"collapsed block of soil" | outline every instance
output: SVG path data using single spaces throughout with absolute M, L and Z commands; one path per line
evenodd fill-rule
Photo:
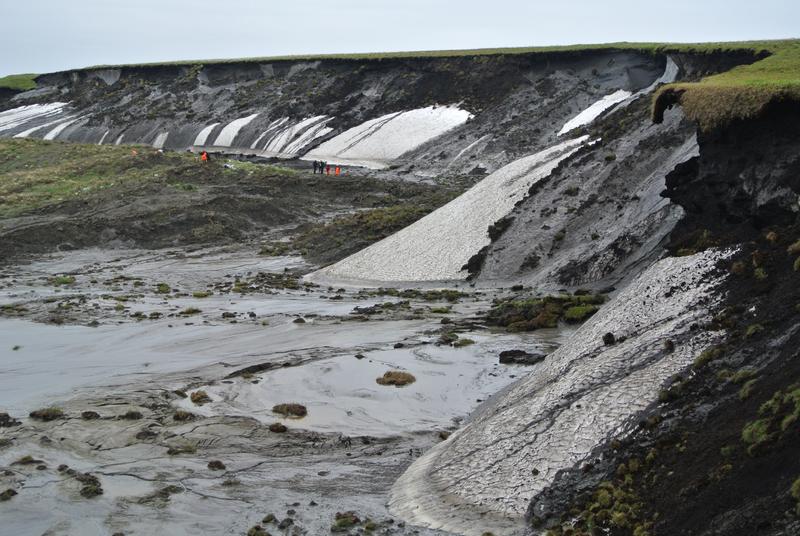
M 499 363 L 505 364 L 534 365 L 543 361 L 547 357 L 543 354 L 531 353 L 521 350 L 508 350 L 500 352 L 499 356 Z

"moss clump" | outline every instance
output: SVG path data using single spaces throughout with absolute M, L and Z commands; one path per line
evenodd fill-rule
M 307 407 L 297 403 L 284 403 L 276 405 L 272 408 L 273 412 L 288 418 L 302 418 L 308 415 Z
M 191 421 L 197 418 L 195 414 L 182 410 L 177 410 L 173 415 L 173 419 L 178 422 L 186 422 Z
M 52 277 L 48 280 L 50 284 L 55 286 L 68 285 L 74 284 L 76 280 L 74 276 L 66 275 L 60 275 Z
M 787 249 L 787 253 L 791 255 L 800 255 L 800 240 L 799 240 L 790 245 Z
M 571 310 L 569 322 L 579 323 L 593 315 L 605 300 L 605 296 L 586 294 L 570 295 L 566 294 L 539 298 L 514 298 L 497 301 L 489 311 L 486 317 L 487 324 L 501 326 L 512 332 L 529 331 L 545 328 L 555 328 L 562 319 L 566 320 L 566 313 Z
M 748 399 L 751 396 L 758 381 L 757 379 L 751 379 L 745 383 L 739 391 L 738 395 L 739 399 L 743 401 Z
M 277 433 L 284 433 L 288 431 L 287 427 L 281 423 L 272 423 L 269 427 L 270 432 Z
M 453 347 L 458 348 L 469 346 L 475 344 L 475 341 L 471 339 L 467 338 L 460 338 L 452 344 Z
M 795 261 L 793 265 L 793 269 L 797 272 L 800 271 L 800 257 L 798 257 Z
M 40 409 L 30 412 L 29 417 L 33 419 L 42 421 L 47 422 L 63 418 L 65 413 L 60 408 L 54 407 Z
M 143 416 L 141 412 L 133 410 L 131 410 L 120 416 L 119 415 L 119 419 L 124 420 L 139 420 L 143 418 Z
M 209 461 L 207 467 L 211 470 L 218 471 L 225 470 L 226 468 L 225 464 L 221 461 L 219 460 L 211 460 L 213 461 Z
M 748 452 L 751 456 L 755 456 L 763 452 L 773 443 L 781 438 L 800 418 L 800 384 L 794 384 L 788 387 L 786 391 L 780 390 L 774 393 L 770 400 L 760 406 L 758 413 L 759 418 L 746 424 L 742 431 L 741 439 L 748 447 Z
M 416 378 L 410 373 L 401 371 L 386 371 L 383 376 L 376 379 L 376 383 L 380 385 L 393 385 L 397 387 L 408 385 L 415 382 Z
M 211 402 L 212 400 L 208 394 L 203 390 L 198 390 L 191 393 L 190 398 L 191 402 L 197 405 L 202 405 Z
M 582 323 L 598 311 L 599 307 L 595 305 L 581 305 L 568 308 L 563 315 L 564 320 L 569 323 Z
M 693 364 L 693 369 L 699 369 L 705 367 L 709 363 L 722 357 L 724 353 L 721 347 L 713 347 L 703 351 L 695 360 Z
M 12 498 L 17 495 L 16 491 L 12 489 L 7 489 L 1 493 L 0 494 L 0 502 L 3 502 L 8 501 Z
M 336 512 L 334 522 L 331 528 L 331 532 L 345 532 L 361 522 L 361 520 L 355 512 L 351 511 L 345 512 Z
M 197 292 L 193 292 L 192 296 L 195 298 L 201 299 L 206 298 L 212 295 L 212 292 L 208 291 L 195 291 Z
M 103 494 L 103 490 L 99 479 L 95 476 L 88 473 L 76 473 L 74 477 L 76 480 L 82 484 L 80 495 L 85 498 L 93 498 Z
M 791 496 L 797 501 L 797 505 L 796 510 L 799 515 L 800 513 L 800 477 L 793 482 L 793 483 L 790 489 Z
M 190 316 L 194 315 L 199 314 L 202 312 L 199 308 L 191 307 L 190 307 L 181 311 L 179 314 L 183 316 Z
M 255 525 L 248 530 L 247 535 L 248 536 L 270 536 L 268 532 L 263 528 L 259 525 Z
M 764 331 L 764 326 L 758 323 L 748 326 L 745 332 L 745 337 L 750 338 L 754 337 Z
M 158 283 L 156 287 L 156 292 L 160 294 L 167 294 L 171 292 L 171 288 L 168 284 L 164 283 Z
M 167 454 L 171 456 L 185 454 L 196 454 L 196 447 L 193 445 L 179 445 L 177 446 L 169 447 L 167 453 Z

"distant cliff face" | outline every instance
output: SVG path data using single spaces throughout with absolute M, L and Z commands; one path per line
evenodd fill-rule
M 268 156 L 297 157 L 316 149 L 312 157 L 374 167 L 413 163 L 417 173 L 485 173 L 551 143 L 567 121 L 607 95 L 621 91 L 634 92 L 651 85 L 665 70 L 666 58 L 629 52 L 598 51 L 581 53 L 371 60 L 338 60 L 139 67 L 66 72 L 39 76 L 39 89 L 0 99 L 0 136 L 24 136 L 90 143 L 119 144 L 134 143 L 180 151 L 195 147 Z

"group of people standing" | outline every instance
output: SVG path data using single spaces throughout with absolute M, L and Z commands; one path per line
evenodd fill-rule
M 332 168 L 332 166 L 326 162 L 322 161 L 316 161 L 316 160 L 312 162 L 313 168 L 313 173 L 316 174 L 319 172 L 321 174 L 331 175 L 332 173 L 338 177 L 341 173 L 341 168 L 338 164 Z

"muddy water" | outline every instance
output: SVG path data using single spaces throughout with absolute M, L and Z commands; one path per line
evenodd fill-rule
M 351 509 L 380 522 L 385 534 L 405 534 L 415 530 L 390 519 L 385 507 L 389 487 L 413 460 L 439 440 L 438 432 L 454 430 L 483 401 L 537 368 L 499 365 L 496 354 L 509 347 L 549 353 L 569 334 L 556 330 L 528 335 L 499 334 L 472 327 L 475 313 L 487 307 L 492 294 L 477 295 L 453 304 L 415 302 L 394 312 L 354 319 L 353 310 L 398 299 L 323 288 L 274 289 L 244 294 L 217 292 L 206 298 L 193 298 L 192 292 L 254 273 L 304 269 L 301 258 L 259 258 L 249 250 L 201 251 L 81 251 L 47 257 L 0 275 L 0 304 L 22 312 L 0 316 L 0 409 L 23 421 L 23 426 L 0 430 L 12 445 L 0 448 L 0 468 L 12 471 L 0 478 L 0 489 L 14 489 L 19 495 L 0 505 L 4 532 L 65 534 L 154 533 L 157 526 L 173 534 L 242 534 L 268 512 L 294 511 L 292 528 L 271 533 L 327 534 L 336 511 Z M 62 463 L 100 477 L 105 494 L 92 500 L 80 496 L 76 481 L 55 469 Z M 474 344 L 459 348 L 437 344 L 444 315 L 430 309 L 450 306 L 447 316 Z M 39 424 L 25 417 L 31 409 L 53 404 L 65 409 L 67 419 Z M 378 385 L 375 380 L 389 369 L 409 371 L 417 381 L 402 388 Z M 309 415 L 299 420 L 281 419 L 271 408 L 282 401 L 303 403 Z M 172 393 L 176 388 L 191 392 L 203 388 L 213 401 L 200 407 Z M 11 464 L 27 453 L 45 462 L 45 469 Z M 192 412 L 197 419 L 185 424 L 171 418 L 178 407 Z M 182 491 L 165 499 L 150 496 L 168 484 Z M 245 376 L 230 374 L 252 365 L 273 369 Z M 228 469 L 217 473 L 205 467 L 210 459 L 223 459 Z M 266 426 L 282 420 L 290 430 L 285 434 L 271 433 Z M 52 276 L 72 274 L 74 284 L 53 286 Z M 67 320 L 62 326 L 43 322 L 62 309 Z M 143 413 L 140 421 L 119 420 L 128 409 Z M 163 296 L 152 289 L 162 281 L 175 291 Z M 99 421 L 82 421 L 81 411 L 98 411 Z M 168 448 L 190 445 L 194 451 L 170 455 Z M 137 320 L 134 314 L 162 313 L 161 318 Z M 194 306 L 202 312 L 184 317 L 177 312 Z

